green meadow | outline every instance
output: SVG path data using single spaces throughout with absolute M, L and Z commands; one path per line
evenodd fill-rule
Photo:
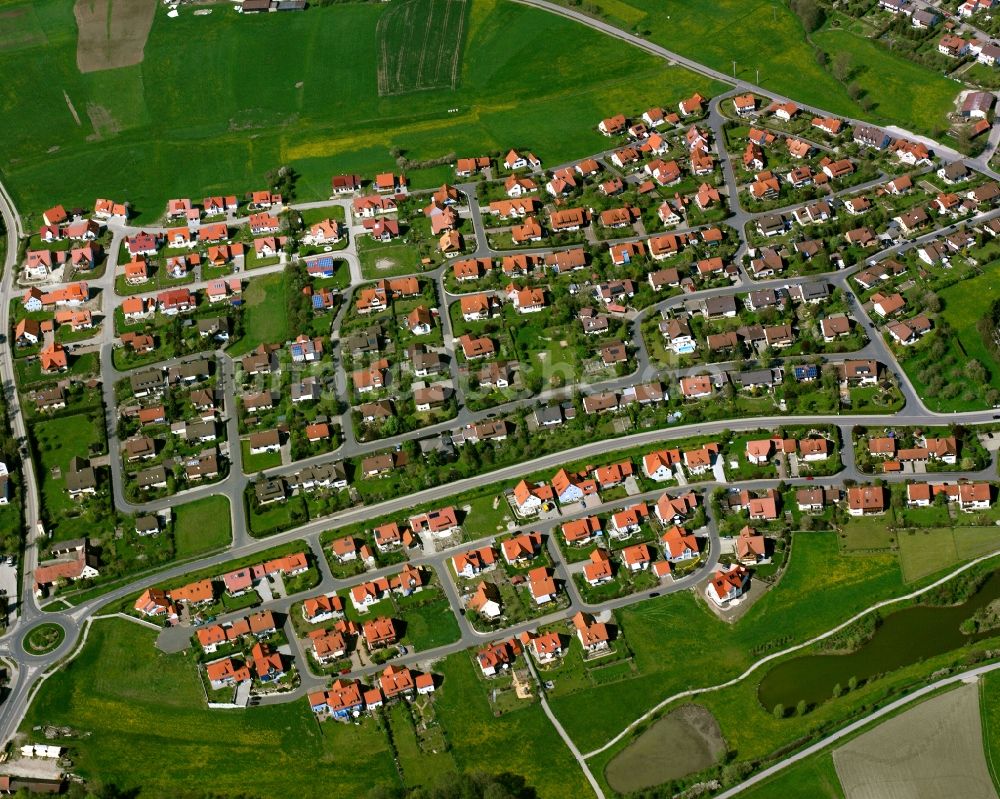
M 889 52 L 866 38 L 827 26 L 807 37 L 798 18 L 783 0 L 716 0 L 709 4 L 695 0 L 672 0 L 668 4 L 651 0 L 596 0 L 591 4 L 600 9 L 608 21 L 624 29 L 643 32 L 647 38 L 690 59 L 794 99 L 836 113 L 898 124 L 912 130 L 928 132 L 946 124 L 945 117 L 961 86 L 934 71 Z M 837 52 L 846 51 L 852 56 L 853 73 L 843 84 L 816 58 L 820 48 L 832 59 Z M 848 94 L 847 84 L 855 80 L 873 105 L 867 114 Z
M 653 103 L 673 104 L 696 90 L 709 95 L 724 87 L 570 21 L 510 2 L 471 0 L 464 13 L 462 49 L 453 90 L 445 88 L 379 97 L 379 20 L 393 4 L 346 3 L 289 14 L 238 15 L 226 6 L 214 6 L 209 16 L 194 16 L 187 7 L 173 20 L 158 6 L 141 65 L 80 75 L 76 67 L 76 29 L 70 0 L 41 0 L 29 4 L 18 0 L 4 9 L 29 11 L 4 19 L 10 29 L 0 40 L 0 110 L 6 122 L 0 169 L 23 214 L 37 212 L 57 201 L 69 206 L 89 204 L 99 195 L 131 202 L 143 221 L 159 217 L 169 197 L 246 192 L 261 185 L 267 170 L 289 163 L 300 173 L 299 198 L 327 197 L 331 174 L 354 170 L 366 175 L 394 168 L 393 147 L 415 160 L 525 148 L 552 165 L 608 146 L 594 127 L 601 117 L 620 111 L 640 112 Z M 404 38 L 402 26 L 382 30 L 382 43 L 421 47 Z M 440 181 L 440 170 L 430 170 L 426 181 Z M 416 185 L 424 182 L 419 170 L 411 175 Z

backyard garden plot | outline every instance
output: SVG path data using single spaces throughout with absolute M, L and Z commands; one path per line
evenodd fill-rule
M 962 796 L 968 799 L 995 799 L 997 794 L 986 765 L 980 716 L 978 687 L 972 684 L 933 698 L 855 739 L 834 752 L 834 763 L 847 799 L 898 799 L 915 796 L 928 799 Z
M 378 45 L 378 87 L 380 96 L 389 96 L 434 89 L 455 89 L 458 84 L 467 0 L 409 0 L 403 3 L 394 4 L 380 17 L 376 30 Z

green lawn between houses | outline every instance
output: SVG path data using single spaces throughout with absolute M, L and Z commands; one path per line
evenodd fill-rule
M 396 167 L 390 149 L 397 147 L 416 160 L 524 147 L 551 165 L 605 148 L 608 141 L 595 130 L 596 122 L 616 110 L 639 112 L 655 103 L 672 105 L 697 90 L 708 96 L 724 87 L 571 21 L 508 2 L 472 0 L 467 9 L 458 88 L 379 97 L 376 24 L 391 7 L 382 4 L 348 3 L 311 7 L 307 13 L 242 16 L 221 5 L 209 16 L 195 17 L 189 10 L 170 20 L 159 5 L 140 65 L 80 75 L 76 67 L 76 32 L 72 4 L 59 0 L 5 3 L 5 26 L 23 27 L 25 35 L 0 41 L 0 70 L 9 78 L 0 89 L 0 104 L 10 132 L 0 159 L 0 168 L 23 213 L 38 212 L 56 202 L 89 206 L 102 195 L 131 203 L 145 222 L 161 215 L 168 198 L 227 192 L 240 195 L 261 185 L 265 172 L 287 162 L 300 173 L 299 199 L 328 197 L 330 174 L 353 171 L 366 175 Z M 416 184 L 441 184 L 443 171 L 407 171 Z M 200 42 L 197 65 L 188 57 L 189 42 Z M 588 68 L 582 73 L 578 53 L 587 52 Z M 68 106 L 67 96 L 82 121 L 77 125 Z
M 41 461 L 39 472 L 42 490 L 42 504 L 54 540 L 65 540 L 88 535 L 92 530 L 94 520 L 88 512 L 81 513 L 81 508 L 104 507 L 105 499 L 88 499 L 77 502 L 71 499 L 66 491 L 65 477 L 71 460 L 75 457 L 91 458 L 91 444 L 97 445 L 100 453 L 106 449 L 105 435 L 99 411 L 34 422 L 31 429 L 36 451 Z M 61 472 L 58 480 L 51 475 L 55 467 Z
M 947 348 L 945 358 L 935 358 L 930 351 L 930 342 L 913 347 L 901 364 L 923 400 L 930 409 L 942 412 L 978 410 L 989 407 L 983 393 L 990 388 L 1000 390 L 1000 364 L 985 344 L 976 324 L 986 316 L 993 302 L 1000 297 L 1000 261 L 995 260 L 982 265 L 982 274 L 955 283 L 937 292 L 943 304 L 941 315 L 948 323 L 952 335 L 946 337 L 932 334 L 944 342 Z M 920 377 L 922 370 L 936 370 L 942 362 L 945 366 L 948 380 L 967 384 L 962 395 L 949 399 L 940 396 L 928 397 Z M 983 385 L 969 384 L 961 370 L 970 359 L 978 360 L 987 370 L 989 381 Z M 964 394 L 970 390 L 975 398 L 970 401 Z
M 279 272 L 252 279 L 244 293 L 245 311 L 245 334 L 241 340 L 229 350 L 229 354 L 234 357 L 250 352 L 262 343 L 283 343 L 292 337 L 287 318 L 287 280 L 284 273 Z
M 174 541 L 176 557 L 181 559 L 223 547 L 229 544 L 232 538 L 230 504 L 227 497 L 215 495 L 177 506 L 174 510 Z
M 141 788 L 142 797 L 186 796 L 196 785 L 218 794 L 263 797 L 297 796 L 304 799 L 349 796 L 363 797 L 376 787 L 398 787 L 399 781 L 383 728 L 369 719 L 360 725 L 316 724 L 305 700 L 241 711 L 208 711 L 192 661 L 181 655 L 163 655 L 154 646 L 154 633 L 120 619 L 96 621 L 80 655 L 41 688 L 20 729 L 27 736 L 36 724 L 66 725 L 86 735 L 67 743 L 75 762 L 76 774 L 124 789 Z M 519 773 L 544 799 L 577 799 L 590 791 L 580 770 L 536 702 L 529 702 L 496 719 L 487 698 L 488 685 L 478 678 L 472 659 L 464 651 L 436 664 L 435 673 L 444 678 L 434 699 L 434 712 L 450 746 L 446 754 L 419 753 L 409 737 L 399 741 L 401 767 L 409 785 L 439 778 L 454 770 Z M 398 736 L 404 722 L 398 711 L 392 714 L 392 728 Z

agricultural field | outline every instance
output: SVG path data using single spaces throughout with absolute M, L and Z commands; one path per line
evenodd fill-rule
M 449 52 L 430 52 L 432 39 L 420 44 L 425 57 L 421 81 L 450 73 L 448 63 L 430 65 L 425 55 L 459 57 L 454 86 L 379 97 L 378 25 L 384 15 L 402 13 L 395 4 L 335 4 L 310 8 L 307 13 L 240 16 L 225 6 L 213 7 L 211 15 L 195 16 L 186 8 L 174 20 L 158 5 L 141 64 L 82 74 L 77 67 L 77 30 L 72 5 L 60 0 L 6 2 L 0 36 L 0 69 L 8 77 L 0 91 L 0 107 L 11 130 L 0 159 L 0 169 L 22 212 L 33 213 L 60 201 L 69 207 L 92 204 L 95 195 L 131 202 L 143 223 L 160 217 L 169 197 L 229 193 L 240 195 L 260 186 L 267 171 L 284 163 L 295 167 L 299 200 L 328 197 L 330 174 L 355 171 L 367 175 L 393 168 L 396 148 L 415 161 L 528 147 L 550 165 L 604 148 L 607 140 L 593 128 L 599 119 L 615 111 L 638 112 L 654 104 L 673 104 L 697 90 L 708 97 L 724 87 L 578 24 L 532 8 L 489 0 L 466 0 L 461 33 L 449 22 L 447 34 L 456 45 Z M 415 185 L 441 184 L 440 170 L 406 170 Z M 191 62 L 185 55 L 189 41 L 199 41 L 198 81 L 190 78 Z M 385 41 L 400 41 L 401 28 L 384 24 Z M 579 52 L 588 53 L 587 81 L 580 81 Z M 156 181 L 136 180 L 136 172 L 158 175 Z M 620 64 L 629 62 L 629 76 L 623 79 Z M 252 92 L 247 85 L 249 66 L 253 65 Z M 462 4 L 450 0 L 451 18 Z
M 378 84 L 380 97 L 437 89 L 455 89 L 458 83 L 461 54 L 468 0 L 406 0 L 406 2 L 392 4 L 380 18 L 376 28 L 378 52 Z
M 931 799 L 952 797 L 960 784 L 962 796 L 972 799 L 996 799 L 997 795 L 984 755 L 978 686 L 970 684 L 933 698 L 885 722 L 834 751 L 833 760 L 847 799 L 890 799 L 917 795 Z
M 127 3 L 110 0 L 78 0 L 74 5 L 74 13 L 79 32 L 77 46 L 77 64 L 81 73 L 132 66 L 141 62 L 147 37 L 151 28 L 157 5 L 156 0 L 133 0 Z
M 912 582 L 950 567 L 963 561 L 1000 549 L 1000 531 L 995 527 L 981 527 L 972 526 L 940 529 L 899 531 L 898 536 L 899 560 L 906 582 Z

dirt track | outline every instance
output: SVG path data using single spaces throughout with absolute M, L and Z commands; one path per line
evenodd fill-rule
M 931 699 L 865 733 L 834 752 L 834 763 L 847 799 L 997 799 L 997 794 L 987 768 L 983 746 L 978 685 L 968 684 Z
M 157 0 L 75 0 L 74 13 L 78 27 L 77 68 L 83 73 L 135 65 L 143 61 L 145 44 L 154 18 Z

